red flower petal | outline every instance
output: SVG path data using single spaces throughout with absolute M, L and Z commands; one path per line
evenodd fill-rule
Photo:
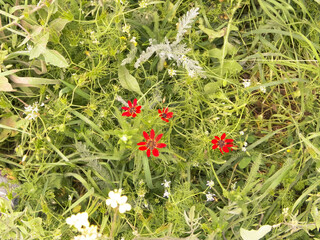
M 231 139 L 226 139 L 225 142 L 230 143 L 228 142 L 233 142 L 235 140 Z
M 161 114 L 162 114 L 162 112 L 159 108 L 158 110 L 158 113 Z
M 211 141 L 213 145 L 214 144 L 215 144 L 219 141 L 216 139 L 214 139 Z
M 143 106 L 137 106 L 136 109 L 137 113 L 139 111 L 141 111 L 141 107 Z
M 156 138 L 155 141 L 156 139 L 156 143 L 157 142 L 162 138 L 163 134 L 159 134 Z
M 154 150 L 153 148 L 152 154 L 156 157 L 160 156 L 159 155 L 159 151 L 155 148 Z
M 173 112 L 169 112 L 167 115 L 167 118 L 172 118 L 173 116 Z
M 224 140 L 226 136 L 226 133 L 223 133 L 221 137 L 221 140 Z
M 136 113 L 140 113 L 142 111 L 140 109 L 136 109 Z
M 218 146 L 219 145 L 214 145 L 213 144 L 212 149 L 216 149 Z
M 167 113 L 168 113 L 168 108 L 165 108 L 164 112 Z
M 128 107 L 122 107 L 122 109 L 126 110 L 130 110 L 129 109 Z
M 128 112 L 125 112 L 121 115 L 124 116 L 128 116 L 128 117 L 132 115 Z
M 228 147 L 225 146 L 221 149 L 225 152 L 228 153 L 229 151 Z
M 144 130 L 143 135 L 146 140 L 149 140 L 149 136 Z
M 147 157 L 150 157 L 151 152 L 149 148 L 147 151 Z
M 219 140 L 221 139 L 217 136 L 215 136 L 215 139 Z
M 135 98 L 133 102 L 133 106 L 136 106 L 137 104 L 137 99 Z
M 132 104 L 130 100 L 128 100 L 128 104 L 130 108 L 132 108 Z
M 227 144 L 223 147 L 233 147 L 233 144 Z
M 156 147 L 159 148 L 163 148 L 167 146 L 167 145 L 163 143 L 159 143 L 159 145 L 158 143 Z
M 140 150 L 144 151 L 148 149 L 146 146 L 141 146 L 143 147 L 139 147 L 139 151 Z
M 161 117 L 162 120 L 166 122 L 169 122 L 169 120 Z
M 141 143 L 137 143 L 137 145 L 146 145 L 146 142 L 139 142 Z
M 220 149 L 219 147 L 219 149 L 221 153 L 222 155 L 223 153 L 221 147 Z
M 150 134 L 150 138 L 153 139 L 154 139 L 155 135 L 155 133 L 153 129 L 151 129 Z
M 136 113 L 133 113 L 132 117 L 136 117 L 137 116 Z

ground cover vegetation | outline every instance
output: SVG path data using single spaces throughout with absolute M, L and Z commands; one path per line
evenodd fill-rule
M 320 2 L 316 0 L 161 0 L 63 0 L 21 1 L 1 0 L 0 5 L 0 181 L 0 239 L 245 239 L 320 239 L 320 177 L 320 97 L 319 63 L 320 37 Z

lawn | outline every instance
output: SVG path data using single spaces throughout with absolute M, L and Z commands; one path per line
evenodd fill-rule
M 137 240 L 198 240 L 320 239 L 320 66 L 320 0 L 314 0 L 90 0 L 0 0 L 0 240 L 19 239 L 33 239 L 92 240 L 96 239 Z

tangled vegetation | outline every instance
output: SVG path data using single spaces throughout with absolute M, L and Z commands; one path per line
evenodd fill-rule
M 320 239 L 320 130 L 320 27 L 320 0 L 139 0 L 27 0 L 23 1 L 3 0 L 0 4 L 0 231 L 1 239 L 191 239 L 240 239 L 247 240 L 270 239 Z

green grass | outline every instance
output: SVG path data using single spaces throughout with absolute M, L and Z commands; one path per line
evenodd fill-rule
M 13 209 L 9 201 L 0 198 L 0 239 L 72 239 L 80 233 L 66 223 L 67 217 L 87 211 L 90 224 L 97 226 L 101 239 L 257 239 L 263 228 L 273 227 L 261 235 L 261 239 L 320 239 L 319 191 L 320 157 L 320 92 L 319 67 L 320 33 L 319 0 L 285 0 L 147 1 L 146 8 L 134 0 L 76 1 L 40 1 L 0 1 L 0 116 L 0 167 L 19 187 L 7 195 L 10 200 L 16 194 L 20 199 Z M 185 55 L 190 59 L 198 61 L 206 77 L 190 77 L 187 70 L 176 61 L 167 59 L 164 63 L 155 53 L 137 68 L 133 65 L 147 47 L 151 38 L 162 44 L 166 37 L 171 44 L 176 40 L 179 18 L 195 7 L 199 7 L 199 13 L 184 35 L 181 43 L 191 50 Z M 144 141 L 143 132 L 150 134 L 151 129 L 163 136 L 159 142 L 168 145 L 159 149 L 159 157 L 147 157 L 146 152 L 139 151 L 137 143 Z M 107 205 L 108 193 L 121 187 L 132 209 L 123 214 Z M 213 150 L 211 141 L 224 133 L 230 139 L 234 139 L 234 150 L 222 155 L 218 149 Z M 135 118 L 122 116 L 124 104 L 136 98 L 142 110 Z M 38 102 L 39 114 L 32 120 L 27 120 L 25 108 Z M 168 123 L 160 119 L 158 109 L 167 108 L 174 114 Z M 137 51 L 130 64 L 120 65 L 130 52 Z M 163 185 L 165 179 L 171 181 L 168 198 L 164 197 L 165 189 Z M 259 230 L 251 233 L 257 237 L 245 237 L 245 230 Z M 250 79 L 251 85 L 245 89 L 242 79 Z M 168 69 L 176 69 L 176 75 L 170 78 Z M 215 194 L 214 201 L 207 201 L 208 193 Z M 211 179 L 215 183 L 211 190 L 206 184 Z M 128 32 L 123 31 L 124 25 L 131 26 Z M 134 37 L 137 44 L 129 41 Z

